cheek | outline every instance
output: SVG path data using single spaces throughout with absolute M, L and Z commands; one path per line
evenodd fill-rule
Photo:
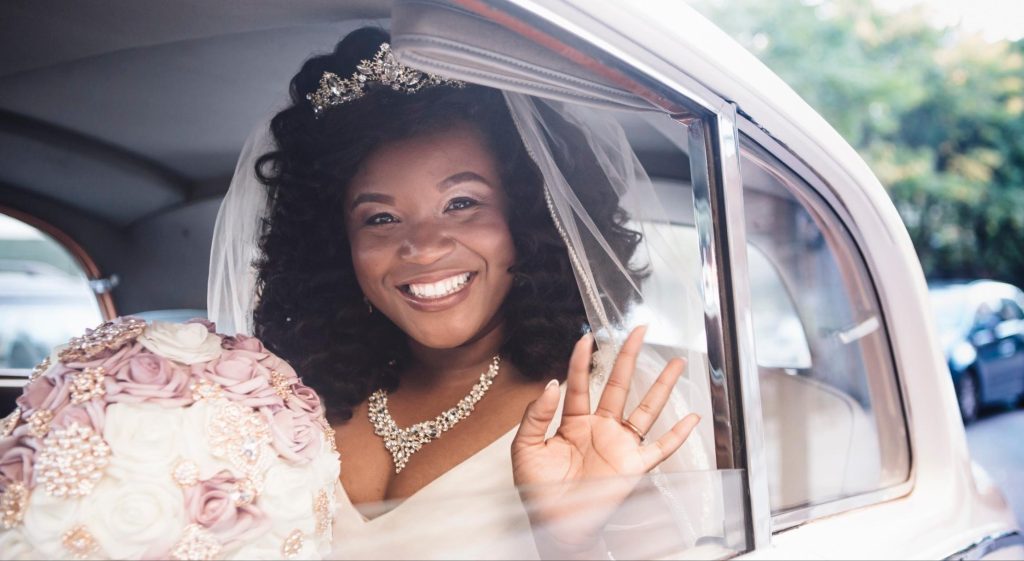
M 386 272 L 387 262 L 386 256 L 387 248 L 377 240 L 368 239 L 357 235 L 350 237 L 350 248 L 353 267 L 357 280 L 364 293 L 372 290 L 380 284 L 380 280 Z
M 502 216 L 501 220 L 495 220 L 472 237 L 481 249 L 481 253 L 485 253 L 492 265 L 504 274 L 516 262 L 516 252 L 514 242 L 506 220 Z

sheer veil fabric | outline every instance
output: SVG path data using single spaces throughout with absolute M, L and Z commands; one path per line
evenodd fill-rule
M 660 436 L 687 413 L 698 412 L 710 424 L 711 415 L 707 384 L 702 303 L 698 283 L 677 285 L 672 289 L 631 276 L 631 269 L 643 268 L 654 274 L 695 261 L 693 256 L 665 231 L 670 224 L 668 213 L 613 112 L 506 91 L 505 99 L 527 150 L 543 174 L 546 198 L 552 218 L 564 238 L 599 350 L 595 355 L 591 387 L 595 407 L 612 362 L 624 337 L 634 325 L 649 324 L 648 344 L 644 348 L 633 380 L 627 413 L 635 407 L 671 356 L 684 356 L 690 364 L 660 419 L 649 433 Z M 258 243 L 269 203 L 265 188 L 257 179 L 253 168 L 258 157 L 274 148 L 267 120 L 253 129 L 242 150 L 231 185 L 219 211 L 214 232 L 208 291 L 208 312 L 222 333 L 252 333 L 256 274 L 253 264 L 258 256 Z M 670 551 L 693 544 L 702 536 L 720 534 L 724 515 L 720 498 L 722 481 L 705 484 L 685 483 L 675 473 L 700 472 L 702 478 L 716 478 L 713 447 L 706 431 L 695 431 L 681 449 L 644 480 L 652 491 L 647 495 L 664 515 L 662 522 L 672 528 L 670 534 L 681 542 Z M 588 205 L 614 196 L 631 217 L 628 226 L 644 236 L 631 263 L 622 263 L 599 224 Z M 479 519 L 523 516 L 522 505 L 510 504 L 507 512 L 493 512 Z M 649 523 L 651 517 L 642 515 L 626 523 L 614 522 L 609 526 L 624 530 Z M 634 297 L 626 301 L 608 296 L 621 293 L 620 287 L 627 287 Z M 645 118 L 669 120 L 667 116 L 653 113 Z M 680 271 L 680 278 L 701 278 Z M 453 506 L 466 499 L 452 498 Z M 452 530 L 466 535 L 467 528 Z M 596 195 L 586 190 L 606 190 Z M 515 525 L 506 523 L 509 533 Z

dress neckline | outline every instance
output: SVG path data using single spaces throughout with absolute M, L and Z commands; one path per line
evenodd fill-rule
M 394 503 L 392 507 L 373 517 L 367 517 L 351 500 L 344 486 L 339 480 L 337 486 L 345 504 L 364 525 L 370 525 L 388 517 L 407 503 L 422 496 L 471 462 L 482 457 L 501 442 L 507 440 L 517 432 L 521 423 L 518 423 L 509 430 L 476 452 L 450 468 L 407 497 L 400 499 L 393 499 L 374 504 L 383 504 Z M 344 462 L 341 467 L 344 469 Z

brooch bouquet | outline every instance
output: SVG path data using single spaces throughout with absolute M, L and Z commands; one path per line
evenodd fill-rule
M 34 370 L 14 411 L 0 423 L 0 552 L 4 558 L 53 558 L 184 559 L 323 558 L 330 550 L 334 493 L 340 466 L 333 435 L 316 392 L 303 385 L 292 368 L 251 336 L 219 336 L 210 322 L 162 323 L 127 317 L 108 322 L 63 346 Z

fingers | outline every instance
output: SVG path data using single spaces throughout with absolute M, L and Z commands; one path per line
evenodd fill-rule
M 560 394 L 557 380 L 551 380 L 544 389 L 539 397 L 527 406 L 523 418 L 512 445 L 512 449 L 535 446 L 544 443 L 546 434 L 557 408 Z
M 593 344 L 593 334 L 587 333 L 577 342 L 571 355 L 568 370 L 566 396 L 563 408 L 563 419 L 567 416 L 590 414 L 589 376 Z
M 618 420 L 622 418 L 625 401 L 628 393 L 629 385 L 646 330 L 646 326 L 639 326 L 633 330 L 627 338 L 619 353 L 595 413 Z
M 687 439 L 700 420 L 699 415 L 689 414 L 677 423 L 664 435 L 653 443 L 642 447 L 640 451 L 646 470 L 651 470 L 673 454 Z
M 628 421 L 645 434 L 649 431 L 667 403 L 676 383 L 686 367 L 686 360 L 677 357 L 672 359 L 666 366 L 641 402 L 629 417 Z

